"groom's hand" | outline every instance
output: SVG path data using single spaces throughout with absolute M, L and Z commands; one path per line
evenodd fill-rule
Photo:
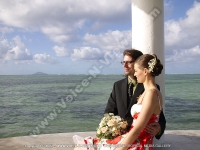
M 159 134 L 161 130 L 160 124 L 156 122 L 154 123 L 152 123 L 148 125 L 145 129 L 145 131 L 151 135 L 153 137 Z

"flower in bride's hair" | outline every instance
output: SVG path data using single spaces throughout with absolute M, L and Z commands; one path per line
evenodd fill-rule
M 153 70 L 156 64 L 157 63 L 156 58 L 151 59 L 148 63 L 148 68 L 149 72 L 153 72 Z
M 107 139 L 111 139 L 115 138 L 115 137 L 123 134 L 127 131 L 127 127 L 128 125 L 127 121 L 126 121 L 119 116 L 116 116 L 112 113 L 108 113 L 110 114 L 105 114 L 103 118 L 101 120 L 99 124 L 99 127 L 97 128 L 96 135 L 97 137 Z

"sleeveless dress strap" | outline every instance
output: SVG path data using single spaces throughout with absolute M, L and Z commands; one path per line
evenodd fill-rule
M 158 94 L 157 90 L 155 90 L 157 96 L 159 101 L 160 111 L 162 110 L 160 99 L 159 95 Z
M 146 93 L 145 92 L 142 98 L 141 96 L 141 100 L 139 104 L 142 104 L 142 102 Z

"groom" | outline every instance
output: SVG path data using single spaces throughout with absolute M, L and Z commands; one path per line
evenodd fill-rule
M 123 56 L 124 54 L 124 60 L 121 62 L 124 68 L 126 78 L 125 78 L 114 83 L 113 89 L 108 100 L 106 108 L 104 112 L 105 113 L 114 113 L 114 115 L 118 115 L 128 121 L 129 126 L 129 128 L 132 123 L 133 119 L 130 113 L 130 110 L 133 104 L 136 104 L 137 102 L 138 97 L 143 93 L 144 89 L 144 87 L 142 83 L 137 83 L 137 82 L 134 76 L 134 62 L 139 56 L 143 55 L 143 53 L 137 50 L 133 49 L 129 49 L 124 51 Z M 163 110 L 160 115 L 159 122 L 157 123 L 153 123 L 147 126 L 146 130 L 150 135 L 154 136 L 158 139 L 160 139 L 160 138 L 164 132 L 166 124 L 165 115 L 164 117 Z M 159 86 L 157 84 L 158 88 L 159 90 Z M 133 86 L 130 85 L 132 84 Z

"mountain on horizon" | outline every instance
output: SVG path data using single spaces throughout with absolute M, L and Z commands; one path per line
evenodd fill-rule
M 37 72 L 32 75 L 48 75 L 48 74 L 41 72 Z

